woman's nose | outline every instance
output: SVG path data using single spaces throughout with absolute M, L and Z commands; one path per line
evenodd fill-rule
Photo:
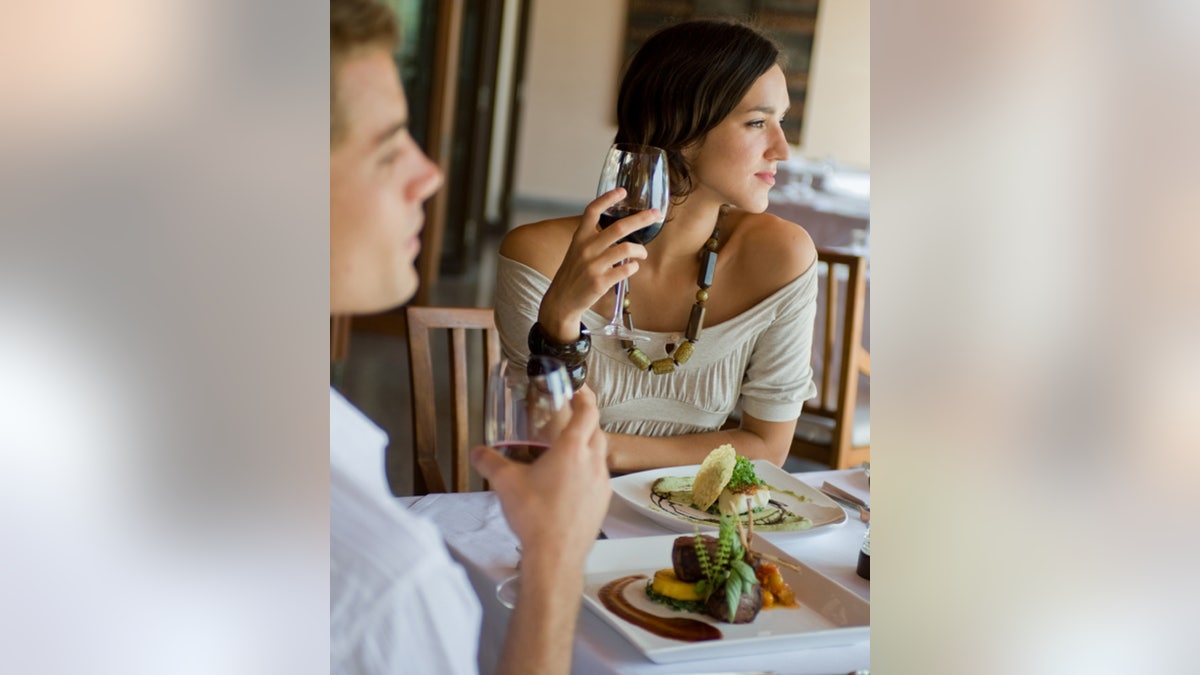
M 778 161 L 784 161 L 788 159 L 790 155 L 790 146 L 781 126 L 777 126 L 773 135 L 772 142 L 768 149 L 770 159 Z

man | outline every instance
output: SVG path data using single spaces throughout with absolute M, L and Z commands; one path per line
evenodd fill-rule
M 331 617 L 331 670 L 336 673 L 474 672 L 481 610 L 462 569 L 450 558 L 434 526 L 401 508 L 389 493 L 383 473 L 384 433 L 332 389 L 330 411 Z M 332 313 L 377 312 L 404 302 L 414 294 L 418 281 L 413 263 L 418 252 L 423 203 L 441 184 L 441 175 L 407 133 L 407 104 L 392 57 L 397 32 L 391 12 L 372 0 L 331 0 L 330 296 Z M 583 391 L 573 399 L 573 417 L 554 446 L 531 465 L 514 463 L 489 448 L 474 448 L 471 460 L 499 496 L 505 515 L 522 545 L 522 582 L 501 657 L 501 673 L 567 673 L 583 583 L 582 566 L 611 497 L 606 468 L 606 448 L 592 394 Z

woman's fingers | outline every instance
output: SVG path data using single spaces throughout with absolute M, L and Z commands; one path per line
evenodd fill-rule
M 617 221 L 598 235 L 596 241 L 596 245 L 612 246 L 625 237 L 635 232 L 662 220 L 661 214 L 656 210 L 651 209 L 639 212 Z
M 594 200 L 585 208 L 578 232 L 592 232 L 598 226 L 600 214 L 619 203 L 627 196 L 625 188 L 616 188 L 601 195 Z
M 593 238 L 592 235 L 600 229 L 599 223 L 601 214 L 622 201 L 626 196 L 625 188 L 617 188 L 596 198 L 585 209 L 575 236 L 576 241 L 592 238 L 597 245 L 605 247 L 611 246 L 629 234 L 662 220 L 662 215 L 655 209 L 641 211 L 618 221 Z
M 641 244 L 621 240 L 639 230 L 661 221 L 662 215 L 656 210 L 642 211 L 617 221 L 603 231 L 599 227 L 600 215 L 626 197 L 626 189 L 618 188 L 597 197 L 585 210 L 563 262 L 556 274 L 539 310 L 539 320 L 552 326 L 561 321 L 565 330 L 568 323 L 572 331 L 578 320 L 577 316 L 593 304 L 616 284 L 637 272 L 637 261 L 647 258 L 648 252 Z

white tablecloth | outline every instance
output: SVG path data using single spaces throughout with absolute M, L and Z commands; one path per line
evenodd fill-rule
M 481 600 L 484 612 L 480 649 L 481 673 L 494 671 L 510 612 L 495 600 L 494 586 L 515 572 L 517 540 L 507 525 L 495 494 L 488 492 L 401 497 L 399 501 L 439 526 L 453 556 L 462 563 Z M 634 646 L 586 607 L 582 607 L 575 641 L 572 673 L 587 675 L 594 673 L 637 673 L 656 674 L 759 670 L 770 670 L 786 675 L 842 674 L 869 667 L 869 642 L 837 647 L 775 652 L 753 656 L 659 665 L 647 660 Z M 802 536 L 771 540 L 780 548 L 863 597 L 870 600 L 870 583 L 856 575 L 855 569 L 866 526 L 860 521 L 856 510 L 849 511 L 846 523 Z M 610 538 L 650 536 L 674 533 L 639 514 L 615 496 L 601 530 Z M 869 484 L 862 469 L 794 474 L 800 479 L 817 488 L 826 480 L 869 501 Z

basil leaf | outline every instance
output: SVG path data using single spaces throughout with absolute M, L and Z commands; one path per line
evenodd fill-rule
M 729 621 L 732 622 L 735 617 L 742 590 L 742 581 L 740 577 L 736 575 L 731 575 L 727 581 L 725 588 L 727 601 L 729 610 Z
M 751 587 L 758 582 L 753 568 L 745 562 L 738 560 L 731 564 L 732 568 L 748 587 Z

